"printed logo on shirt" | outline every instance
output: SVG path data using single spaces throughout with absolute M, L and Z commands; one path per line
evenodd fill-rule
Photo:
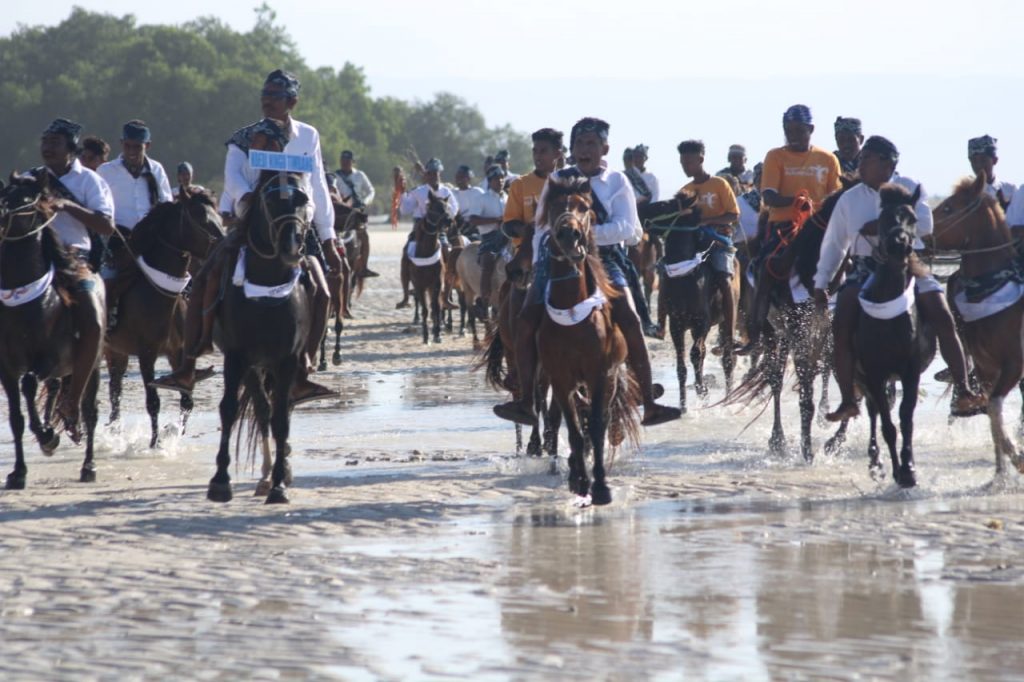
M 712 192 L 707 192 L 700 195 L 701 202 L 709 208 L 713 209 L 715 206 L 716 193 Z
M 828 167 L 820 165 L 812 165 L 814 166 L 785 167 L 784 171 L 787 176 L 804 177 L 814 176 L 819 183 L 823 182 L 828 172 Z

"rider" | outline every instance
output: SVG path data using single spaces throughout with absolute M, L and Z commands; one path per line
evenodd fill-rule
M 83 166 L 76 156 L 81 125 L 59 117 L 44 130 L 41 137 L 40 152 L 44 165 L 32 171 L 37 175 L 47 174 L 51 193 L 56 196 L 50 205 L 58 212 L 51 225 L 70 255 L 87 264 L 92 240 L 97 235 L 108 236 L 114 232 L 114 205 L 108 185 L 97 173 Z M 104 301 L 96 277 L 83 277 L 77 281 L 72 293 L 75 303 L 71 307 L 73 322 L 79 339 L 73 345 L 73 365 L 70 389 L 62 392 L 57 410 L 73 434 L 77 433 L 81 401 L 87 381 L 98 363 L 103 330 Z
M 623 294 L 611 300 L 612 318 L 626 338 L 628 349 L 627 361 L 639 382 L 644 402 L 644 425 L 651 426 L 679 418 L 681 410 L 655 403 L 649 356 L 622 263 L 627 260 L 621 245 L 623 241 L 636 244 L 642 235 L 633 192 L 628 180 L 623 173 L 608 169 L 604 159 L 609 150 L 608 141 L 609 124 L 599 119 L 588 117 L 580 120 L 572 127 L 570 146 L 577 165 L 557 172 L 561 174 L 581 174 L 589 178 L 597 219 L 593 231 L 609 281 Z M 547 279 L 535 269 L 535 276 L 518 319 L 520 327 L 517 332 L 516 353 L 522 396 L 519 400 L 494 406 L 496 416 L 522 424 L 535 425 L 537 421 L 534 396 L 537 367 L 536 334 L 545 311 L 543 299 Z M 535 248 L 534 257 L 536 263 L 539 255 Z M 538 234 L 533 243 L 538 244 Z
M 508 185 L 520 176 L 509 169 L 510 155 L 508 149 L 501 149 L 494 156 L 494 164 L 498 165 L 503 171 L 505 175 L 505 184 L 503 189 L 507 189 Z M 490 186 L 489 180 L 485 178 L 485 185 Z M 485 167 L 485 175 L 490 166 Z
M 425 217 L 429 203 L 428 198 L 431 192 L 438 198 L 444 200 L 448 205 L 449 214 L 454 217 L 459 211 L 458 199 L 448 185 L 441 182 L 441 175 L 444 169 L 443 163 L 438 158 L 430 158 L 425 165 L 423 175 L 425 182 L 414 189 L 403 194 L 400 205 L 400 210 L 403 215 L 411 215 L 415 222 Z M 403 298 L 395 307 L 399 309 L 408 307 L 409 285 L 411 274 L 409 269 L 411 265 L 407 259 L 403 257 L 400 274 L 403 294 Z M 447 236 L 442 232 L 438 236 L 442 247 L 447 252 Z M 408 235 L 406 247 L 415 240 L 415 227 Z M 442 301 L 449 308 L 453 307 L 449 300 Z M 442 258 L 447 262 L 446 252 Z
M 182 161 L 177 166 L 176 172 L 178 189 L 174 190 L 175 196 L 180 196 L 182 189 L 205 192 L 209 191 L 204 187 L 194 183 L 194 170 L 192 164 L 187 161 Z M 187 195 L 181 197 L 183 200 Z
M 708 258 L 715 285 L 721 294 L 724 325 L 723 343 L 732 342 L 735 330 L 736 303 L 732 286 L 732 281 L 735 268 L 735 249 L 732 244 L 733 227 L 740 215 L 736 197 L 729 183 L 721 177 L 710 175 L 704 168 L 705 144 L 698 140 L 688 140 L 678 144 L 680 163 L 686 176 L 693 179 L 680 191 L 690 191 L 697 195 L 702 225 L 710 226 L 716 241 Z
M 841 171 L 845 175 L 851 176 L 856 174 L 862 146 L 864 139 L 861 120 L 857 118 L 838 116 L 834 123 L 834 133 L 837 149 L 833 152 L 839 162 Z
M 478 258 L 481 268 L 481 285 L 479 295 L 474 303 L 475 312 L 478 317 L 485 320 L 489 317 L 489 312 L 492 280 L 498 257 L 508 244 L 508 239 L 501 229 L 507 199 L 504 189 L 506 179 L 505 172 L 500 165 L 493 165 L 487 171 L 488 189 L 482 196 L 469 220 L 471 224 L 479 230 L 481 238 L 478 254 Z
M 134 228 L 157 203 L 174 201 L 169 182 L 162 164 L 147 155 L 151 144 L 151 132 L 143 121 L 136 119 L 123 124 L 121 141 L 122 151 L 117 158 L 100 166 L 97 172 L 107 183 L 113 196 L 115 212 L 114 219 L 118 234 L 108 242 L 110 272 L 105 274 L 106 295 L 108 318 L 108 329 L 116 328 L 118 319 L 118 304 L 121 296 L 131 283 L 135 272 L 134 256 L 127 247 L 128 238 Z
M 83 166 L 96 172 L 100 166 L 108 161 L 110 150 L 110 145 L 98 136 L 87 136 L 81 140 L 80 147 L 78 151 L 78 157 Z
M 472 184 L 474 174 L 470 166 L 463 164 L 457 168 L 455 176 L 455 188 L 454 192 L 459 206 L 459 214 L 465 225 L 469 225 L 469 218 L 477 212 L 477 205 L 486 191 Z
M 632 149 L 631 164 L 626 172 L 634 191 L 638 204 L 657 202 L 659 198 L 659 185 L 656 176 L 646 170 L 646 163 L 648 159 L 648 146 L 640 144 Z
M 728 148 L 727 158 L 729 165 L 720 170 L 716 175 L 720 176 L 727 174 L 735 177 L 740 186 L 741 190 L 746 191 L 750 189 L 754 183 L 754 174 L 752 170 L 746 168 L 747 158 L 745 146 L 738 144 L 733 144 Z
M 773 275 L 768 258 L 781 256 L 781 266 L 775 268 L 775 274 L 788 279 L 793 256 L 785 250 L 785 245 L 795 228 L 798 211 L 806 202 L 805 196 L 810 199 L 811 208 L 840 187 L 840 166 L 836 156 L 809 143 L 814 129 L 810 108 L 801 104 L 795 104 L 782 115 L 786 145 L 769 151 L 763 163 L 761 190 L 763 204 L 769 207 L 767 235 L 762 235 L 759 257 L 755 260 L 756 281 L 754 302 L 748 325 L 749 343 L 739 352 L 748 354 L 759 344 L 760 334 L 767 319 L 773 289 L 780 280 Z
M 364 171 L 355 168 L 354 152 L 345 149 L 340 155 L 340 168 L 336 170 L 334 174 L 335 178 L 334 187 L 343 200 L 348 200 L 351 196 L 354 209 L 367 209 L 375 197 L 375 190 Z M 368 239 L 361 239 L 360 244 L 361 258 L 363 262 L 368 264 L 370 245 Z M 365 278 L 376 277 L 380 275 L 366 266 L 360 275 Z
M 985 192 L 998 200 L 1004 211 L 1008 209 L 1016 190 L 1015 186 L 1011 183 L 996 179 L 994 168 L 998 162 L 997 149 L 997 139 L 987 135 L 968 140 L 968 156 L 972 169 L 976 176 L 984 174 L 986 181 Z
M 884 183 L 892 182 L 914 190 L 918 185 L 912 179 L 894 173 L 899 157 L 896 146 L 884 137 L 872 136 L 862 146 L 858 171 L 862 182 L 846 191 L 837 202 L 824 235 L 814 281 L 814 297 L 818 310 L 824 314 L 828 304 L 826 291 L 849 252 L 855 268 L 839 290 L 833 324 L 835 373 L 842 400 L 840 406 L 825 417 L 831 421 L 840 421 L 858 416 L 859 410 L 854 393 L 854 367 L 853 340 L 858 317 L 858 293 L 874 267 L 873 249 L 877 241 L 877 220 L 881 211 L 879 189 Z M 984 397 L 974 394 L 968 386 L 965 356 L 941 286 L 932 275 L 916 277 L 916 300 L 919 312 L 935 330 L 943 357 L 952 373 L 956 391 L 952 407 L 953 415 L 974 415 L 985 403 Z M 923 191 L 916 207 L 918 237 L 931 234 L 934 222 Z M 914 248 L 924 248 L 919 238 Z
M 244 219 L 261 173 L 249 167 L 248 150 L 267 143 L 289 154 L 310 156 L 315 164 L 313 174 L 302 174 L 301 186 L 310 200 L 314 226 L 321 243 L 324 258 L 330 270 L 340 272 L 342 266 L 335 242 L 333 205 L 330 201 L 322 161 L 319 134 L 315 127 L 294 119 L 291 114 L 298 102 L 300 83 L 291 73 L 276 69 L 266 77 L 261 94 L 261 107 L 266 118 L 235 132 L 226 144 L 225 193 L 234 199 L 235 214 Z M 191 393 L 196 381 L 196 359 L 210 348 L 219 285 L 224 266 L 235 261 L 242 237 L 240 230 L 234 230 L 193 280 L 192 300 L 194 305 L 189 305 L 185 328 L 186 349 L 184 361 L 178 370 L 154 382 L 155 387 Z M 313 321 L 306 354 L 314 353 L 325 330 L 330 298 L 324 275 L 316 259 L 309 258 L 309 275 L 315 285 Z M 308 379 L 309 365 L 302 362 L 292 395 L 293 402 L 297 403 L 333 395 L 332 391 Z

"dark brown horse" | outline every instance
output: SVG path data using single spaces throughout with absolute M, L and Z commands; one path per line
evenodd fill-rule
M 962 333 L 982 389 L 988 397 L 988 413 L 993 440 L 997 474 L 1004 471 L 1006 458 L 1024 473 L 1024 461 L 1005 428 L 1002 413 L 1004 399 L 1024 376 L 1024 350 L 1022 346 L 1022 325 L 1024 321 L 1024 298 L 1007 298 L 1004 305 L 991 305 L 1008 291 L 998 282 L 1003 281 L 1007 287 L 1020 286 L 1021 277 L 1015 244 L 998 201 L 985 193 L 984 174 L 973 180 L 964 180 L 954 189 L 953 194 L 935 208 L 932 241 L 936 249 L 961 253 L 960 284 L 966 290 L 957 296 L 956 303 L 963 321 Z M 976 297 L 969 295 L 975 290 L 983 292 Z
M 428 332 L 428 310 L 432 327 L 432 335 L 434 343 L 441 343 L 442 308 L 441 303 L 444 287 L 445 266 L 440 239 L 441 234 L 448 228 L 453 220 L 448 202 L 430 191 L 428 195 L 428 204 L 424 217 L 416 221 L 414 229 L 414 246 L 412 254 L 408 254 L 410 263 L 410 280 L 413 288 L 416 304 L 423 314 L 421 319 L 423 339 L 423 344 L 429 344 L 431 336 Z
M 554 398 L 566 418 L 571 448 L 569 482 L 570 491 L 596 505 L 609 504 L 612 498 L 606 481 L 605 438 L 615 447 L 628 437 L 635 443 L 638 439 L 640 390 L 625 364 L 627 346 L 624 335 L 612 319 L 610 300 L 620 294 L 608 282 L 599 258 L 592 230 L 593 214 L 591 209 L 589 182 L 584 178 L 573 177 L 558 181 L 550 178 L 537 223 L 551 225 L 546 239 L 548 288 L 543 293 L 546 312 L 537 331 L 538 356 L 542 370 L 550 381 Z M 584 461 L 585 438 L 581 427 L 585 416 L 593 462 L 591 483 Z M 578 391 L 582 394 L 587 407 L 581 411 Z
M 309 229 L 306 208 L 310 198 L 302 191 L 298 174 L 264 171 L 254 191 L 254 202 L 240 226 L 245 245 L 237 264 L 227 265 L 234 273 L 217 312 L 214 336 L 224 355 L 224 393 L 220 404 L 221 434 L 216 473 L 210 482 L 207 496 L 211 501 L 226 502 L 233 498 L 229 472 L 231 433 L 239 411 L 239 391 L 244 383 L 247 396 L 253 401 L 254 422 L 260 427 L 268 421 L 275 443 L 275 458 L 267 503 L 285 503 L 288 468 L 290 417 L 290 392 L 307 351 L 312 319 L 310 295 L 302 281 L 301 268 L 305 230 Z
M 920 187 L 912 195 L 900 185 L 886 185 L 881 188 L 881 213 L 878 220 L 879 242 L 876 252 L 878 265 L 860 292 L 861 308 L 854 339 L 854 352 L 857 364 L 856 379 L 865 395 L 870 420 L 869 469 L 876 478 L 882 471 L 876 437 L 877 417 L 881 416 L 883 437 L 890 453 L 893 478 L 900 487 L 908 488 L 916 486 L 913 456 L 913 416 L 917 402 L 920 376 L 934 357 L 936 346 L 935 335 L 921 323 L 913 302 L 914 276 L 927 274 L 913 250 L 917 219 L 914 208 L 920 196 Z M 896 429 L 890 414 L 890 402 L 887 385 L 893 378 L 899 378 L 902 388 L 902 398 L 899 411 L 902 446 L 897 456 Z
M 58 387 L 61 379 L 70 377 L 73 368 L 72 355 L 75 333 L 67 288 L 75 286 L 101 286 L 100 280 L 88 274 L 83 265 L 68 256 L 50 225 L 54 215 L 45 173 L 41 179 L 27 175 L 11 176 L 11 182 L 0 193 L 0 313 L 0 379 L 7 397 L 10 424 L 15 446 L 15 464 L 4 485 L 8 489 L 25 489 L 27 472 L 22 441 L 25 423 L 19 399 L 24 396 L 29 416 L 29 427 L 45 455 L 52 455 L 59 443 L 59 438 L 49 421 L 40 419 L 35 400 L 40 380 Z M 93 455 L 94 436 L 98 417 L 97 397 L 99 376 L 99 354 L 82 397 L 81 410 L 86 429 L 85 457 L 80 472 L 80 482 L 94 482 L 96 477 Z
M 130 356 L 138 357 L 151 425 L 150 447 L 156 447 L 159 434 L 158 424 L 160 401 L 157 390 L 150 385 L 154 379 L 154 365 L 159 356 L 166 356 L 173 370 L 179 366 L 184 348 L 183 329 L 187 303 L 184 295 L 192 259 L 206 259 L 212 245 L 224 237 L 223 226 L 212 197 L 201 190 L 182 190 L 177 201 L 158 204 L 133 228 L 127 243 L 128 252 L 135 258 L 133 279 L 119 299 L 119 323 L 107 333 L 105 351 L 109 372 L 111 410 L 110 423 L 119 420 L 123 379 Z M 193 406 L 192 396 L 183 393 L 180 399 L 182 433 Z
M 366 228 L 368 218 L 365 208 L 355 208 L 349 203 L 335 200 L 333 203 L 335 211 L 335 232 L 339 249 L 343 250 L 342 265 L 342 272 L 328 274 L 327 278 L 331 296 L 329 316 L 334 315 L 334 348 L 331 362 L 337 367 L 342 362 L 340 338 L 344 330 L 344 319 L 352 319 L 351 310 L 353 297 L 361 294 L 364 288 L 366 264 L 364 241 L 369 239 Z M 327 371 L 327 331 L 320 342 L 320 357 L 318 371 Z

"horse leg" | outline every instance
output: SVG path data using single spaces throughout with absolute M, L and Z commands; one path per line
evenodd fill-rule
M 527 445 L 526 454 L 529 456 L 538 457 L 542 455 L 542 445 L 541 438 L 542 428 L 546 426 L 546 397 L 540 387 L 540 381 L 535 386 L 535 403 L 537 411 L 540 418 L 537 425 L 532 427 L 530 438 Z
M 417 318 L 413 324 L 420 323 L 423 340 L 423 344 L 429 344 L 428 317 L 426 313 L 426 292 L 425 288 L 416 285 L 414 289 L 414 298 Z M 421 320 L 419 313 L 422 308 L 424 312 Z
M 707 323 L 702 321 L 696 325 L 691 331 L 693 342 L 690 353 L 690 358 L 695 374 L 695 391 L 699 397 L 703 400 L 707 398 L 709 391 L 704 381 L 703 368 L 704 362 L 706 355 L 706 337 L 709 330 Z
M 216 458 L 217 471 L 208 486 L 207 499 L 216 502 L 229 502 L 233 496 L 228 469 L 230 464 L 230 440 L 232 429 L 237 418 L 239 403 L 238 393 L 244 372 L 248 369 L 243 366 L 242 357 L 238 352 L 229 352 L 224 355 L 223 378 L 224 386 L 222 399 L 219 406 L 221 425 L 220 445 Z
M 270 492 L 271 484 L 272 458 L 270 448 L 270 429 L 271 409 L 268 397 L 263 382 L 257 373 L 251 372 L 246 375 L 244 382 L 245 394 L 251 402 L 262 458 L 261 477 L 256 486 L 254 496 L 265 496 Z
M 593 483 L 590 490 L 592 504 L 599 506 L 611 503 L 612 495 L 606 481 L 606 474 L 604 462 L 604 451 L 608 412 L 606 393 L 607 389 L 607 379 L 606 375 L 599 380 L 593 383 L 593 391 L 590 397 L 591 401 L 590 418 L 588 424 L 593 460 L 592 473 Z
M 891 416 L 891 405 L 887 399 L 880 404 L 878 412 L 882 423 L 881 425 L 882 435 L 889 451 L 892 467 L 892 473 L 894 481 L 899 482 L 900 465 L 896 445 L 897 431 Z
M 522 454 L 523 446 L 523 432 L 521 424 L 516 423 L 515 426 L 516 450 L 516 457 L 520 456 Z
M 804 459 L 807 463 L 813 462 L 814 456 L 811 433 L 815 409 L 813 395 L 815 373 L 813 362 L 803 355 L 807 348 L 797 349 L 797 356 L 794 360 L 798 383 L 801 426 L 801 452 Z
M 877 440 L 877 427 L 879 406 L 874 396 L 868 394 L 865 401 L 868 412 L 869 420 L 869 443 L 868 447 L 869 465 L 869 474 L 873 480 L 882 480 L 884 476 L 884 469 L 879 461 L 880 455 L 880 450 Z M 881 403 L 885 405 L 888 403 Z
M 93 371 L 88 381 L 83 395 L 82 406 L 82 415 L 86 430 L 86 436 L 85 457 L 80 470 L 80 483 L 92 483 L 96 481 L 96 473 L 94 461 L 94 439 L 96 427 L 99 420 L 98 395 L 100 379 L 100 373 L 98 368 Z
M 319 361 L 317 367 L 317 371 L 322 372 L 326 371 L 328 367 L 326 356 L 327 338 L 327 334 L 325 333 L 320 342 L 319 353 Z
M 442 285 L 439 280 L 434 286 L 430 288 L 430 309 L 432 324 L 433 339 L 434 343 L 441 343 L 441 329 L 444 318 L 444 312 L 441 307 L 440 299 L 442 292 Z
M 912 445 L 913 437 L 913 418 L 918 396 L 919 372 L 915 368 L 901 379 L 903 394 L 899 410 L 902 444 L 900 455 L 901 460 L 897 482 L 900 487 L 909 488 L 916 486 L 915 469 L 913 459 Z
M 38 386 L 38 380 L 35 375 L 30 373 L 22 377 L 21 388 L 22 394 L 25 398 L 29 421 L 29 428 L 36 438 L 44 455 L 52 456 L 61 441 L 59 435 L 48 423 L 44 426 L 41 422 L 35 402 Z
M 1013 446 L 1005 432 L 1002 414 L 1003 400 L 1002 396 L 991 395 L 989 399 L 988 413 L 996 460 L 996 475 L 1002 475 L 1005 470 L 1005 459 L 1007 455 L 1013 456 Z
M 123 387 L 123 378 L 126 372 L 129 361 L 129 356 L 108 350 L 106 356 L 109 378 L 109 397 L 111 408 L 108 425 L 112 425 L 120 420 L 121 402 Z
M 569 466 L 569 488 L 571 492 L 581 497 L 589 495 L 590 482 L 587 476 L 584 458 L 585 443 L 583 434 L 580 427 L 579 416 L 575 408 L 574 401 L 571 393 L 567 391 L 563 394 L 556 391 L 556 397 L 565 417 L 570 447 Z
M 23 437 L 25 422 L 21 409 L 17 376 L 4 374 L 0 379 L 7 397 L 9 414 L 9 422 L 15 446 L 15 466 L 11 473 L 7 476 L 5 488 L 9 490 L 23 490 L 26 484 L 27 468 L 24 457 L 23 444 Z
M 44 407 L 43 421 L 48 428 L 52 425 L 55 405 L 60 391 L 62 387 L 62 380 L 58 378 L 52 378 L 45 381 L 45 387 L 47 392 Z
M 287 442 L 290 428 L 289 393 L 296 374 L 298 359 L 293 357 L 279 364 L 274 374 L 275 385 L 272 396 L 271 430 L 274 438 L 276 451 L 272 477 L 273 486 L 266 500 L 267 504 L 289 503 L 286 493 L 287 459 L 289 451 Z
M 784 381 L 785 366 L 788 353 L 788 343 L 784 337 L 776 337 L 772 347 L 764 361 L 769 363 L 768 370 L 768 379 L 772 394 L 773 404 L 773 423 L 772 432 L 769 442 L 769 452 L 771 456 L 783 458 L 788 456 L 788 449 L 782 424 L 781 407 L 781 397 Z
M 340 341 L 343 330 L 343 325 L 342 316 L 338 315 L 335 319 L 334 329 L 335 337 L 334 351 L 332 357 L 332 363 L 334 366 L 338 366 L 342 364 L 342 357 L 340 349 Z
M 465 334 L 468 310 L 468 307 L 464 293 L 460 290 L 457 294 L 460 314 L 460 321 L 459 336 L 464 338 Z M 474 347 L 475 351 L 478 348 Z
M 837 455 L 845 442 L 849 420 L 843 420 L 833 436 L 827 440 L 824 446 L 824 452 L 829 456 L 833 456 Z
M 676 360 L 677 378 L 679 390 L 679 407 L 684 415 L 687 411 L 686 403 L 687 397 L 687 371 L 685 353 L 685 328 L 681 317 L 677 314 L 673 313 L 669 318 L 669 329 L 676 355 Z
M 139 354 L 140 372 L 146 396 L 146 408 L 151 424 L 151 438 L 149 446 L 151 449 L 156 447 L 159 435 L 159 420 L 160 400 L 158 391 L 151 386 L 155 378 L 155 358 L 152 356 Z

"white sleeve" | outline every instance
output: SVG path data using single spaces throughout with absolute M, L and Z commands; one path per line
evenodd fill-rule
M 459 211 L 459 203 L 457 198 L 454 192 L 449 191 L 448 194 L 447 199 L 450 203 L 451 216 L 453 217 L 458 215 Z
M 163 166 L 159 162 L 154 162 L 154 169 L 158 172 L 154 172 L 154 176 L 157 181 L 158 191 L 158 201 L 163 202 L 170 202 L 174 200 L 174 196 L 170 189 L 169 179 Z
M 651 180 L 649 184 L 649 189 L 651 192 L 651 197 L 650 201 L 653 203 L 659 201 L 660 194 L 660 190 L 659 183 L 656 177 L 651 173 Z
M 619 186 L 610 201 L 610 205 L 606 207 L 609 213 L 608 222 L 594 226 L 594 231 L 598 246 L 605 246 L 617 244 L 624 241 L 629 245 L 635 245 L 641 241 L 643 234 L 637 211 L 636 199 L 631 184 L 626 181 Z
M 314 147 L 312 154 L 314 161 L 314 170 L 311 179 L 314 207 L 314 226 L 321 242 L 335 238 L 334 226 L 335 218 L 334 207 L 329 194 L 323 164 L 319 136 L 316 132 Z
M 362 199 L 363 203 L 369 205 L 375 197 L 375 189 L 365 173 L 360 172 L 360 177 L 364 187 Z
M 417 205 L 417 200 L 414 189 L 403 194 L 400 204 L 400 213 L 404 216 L 414 215 Z
M 248 160 L 247 154 L 234 144 L 228 146 L 225 163 L 224 178 L 224 191 L 236 202 L 253 189 L 245 175 L 245 170 Z
M 827 226 L 821 246 L 817 268 L 814 278 L 814 285 L 816 289 L 826 289 L 831 281 L 838 271 L 860 226 L 856 226 L 851 229 L 846 208 L 845 196 L 839 199 Z
M 114 217 L 114 203 L 112 193 L 108 184 L 104 178 L 96 174 L 95 183 L 85 183 L 83 193 L 83 206 L 98 213 L 102 214 L 111 219 Z
M 1006 213 L 1006 220 L 1009 227 L 1024 227 L 1024 190 L 1017 189 Z

